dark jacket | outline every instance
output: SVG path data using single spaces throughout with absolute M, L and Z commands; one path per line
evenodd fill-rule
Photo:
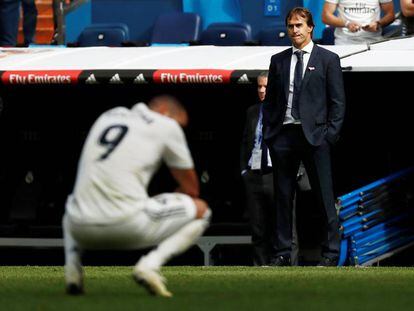
M 335 143 L 339 137 L 339 132 L 342 126 L 345 112 L 345 98 L 342 73 L 338 55 L 316 45 L 314 45 L 303 79 L 299 101 L 299 110 L 302 125 L 305 136 L 310 144 L 316 146 L 320 145 L 325 138 L 331 143 Z M 263 108 L 264 136 L 265 141 L 272 140 L 278 133 L 282 127 L 288 102 L 290 65 L 292 54 L 292 47 L 272 56 L 269 70 L 269 74 L 267 90 Z
M 248 163 L 254 146 L 256 129 L 259 117 L 260 104 L 256 104 L 251 106 L 247 109 L 245 125 L 241 144 L 240 161 L 240 166 L 241 170 L 247 169 Z

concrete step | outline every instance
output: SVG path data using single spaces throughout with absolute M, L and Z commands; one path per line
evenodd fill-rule
M 52 19 L 50 16 L 44 15 L 39 15 L 37 19 L 37 28 L 53 28 L 54 26 L 53 16 Z
M 53 28 L 37 28 L 36 30 L 35 39 L 35 43 L 38 44 L 49 44 L 51 43 L 54 31 Z M 18 42 L 19 44 L 23 44 L 24 42 L 23 32 L 22 34 L 21 30 L 18 35 Z
M 36 6 L 38 11 L 38 15 L 49 15 L 53 16 L 53 4 L 52 0 L 36 0 Z

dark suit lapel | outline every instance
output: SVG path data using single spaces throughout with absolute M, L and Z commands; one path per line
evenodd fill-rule
M 282 66 L 283 66 L 282 71 L 283 74 L 284 90 L 286 98 L 286 101 L 288 101 L 289 92 L 290 72 L 290 68 L 292 53 L 292 49 L 291 47 L 289 54 L 288 52 L 285 58 L 284 58 Z
M 314 68 L 315 68 L 315 64 L 317 60 L 317 55 L 319 51 L 319 49 L 317 45 L 315 44 L 312 50 L 309 61 L 308 62 L 307 67 L 305 70 L 305 74 L 303 79 L 302 82 L 301 90 L 302 90 L 307 87 L 306 86 L 309 80 L 313 70 L 309 70 L 309 67 Z
M 259 114 L 260 104 L 255 104 L 257 105 L 257 109 L 255 106 L 255 108 L 252 112 L 254 113 L 252 118 L 251 121 L 251 127 L 252 131 L 254 134 L 255 135 L 257 125 L 259 117 Z

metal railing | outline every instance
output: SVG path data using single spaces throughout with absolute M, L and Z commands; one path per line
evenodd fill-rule
M 341 259 L 341 264 L 360 265 L 371 265 L 396 253 L 414 243 L 414 229 L 412 225 L 414 221 L 413 177 L 414 168 L 412 167 L 395 173 L 349 193 L 338 198 L 337 203 L 342 236 Z
M 92 0 L 53 0 L 57 2 L 53 4 L 55 8 L 53 9 L 57 11 L 55 15 L 57 20 L 56 25 L 56 31 L 54 40 L 55 40 L 57 44 L 61 45 L 65 44 L 66 34 L 66 29 L 65 16 L 69 13 L 75 10 L 84 4 Z

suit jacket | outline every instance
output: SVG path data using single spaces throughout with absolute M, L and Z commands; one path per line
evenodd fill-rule
M 303 78 L 299 100 L 299 111 L 302 125 L 305 136 L 309 143 L 315 146 L 319 146 L 325 138 L 331 143 L 335 143 L 339 137 L 339 132 L 342 126 L 345 112 L 345 97 L 342 72 L 338 55 L 325 49 L 320 47 L 315 44 L 311 53 L 309 61 Z M 269 71 L 268 85 L 263 109 L 264 135 L 265 141 L 272 140 L 278 133 L 282 127 L 286 112 L 288 102 L 289 88 L 290 65 L 292 54 L 292 47 L 272 56 Z
M 247 109 L 245 125 L 241 144 L 240 161 L 240 166 L 241 170 L 247 169 L 248 164 L 252 151 L 254 147 L 256 129 L 259 117 L 260 104 L 256 104 L 251 106 Z

